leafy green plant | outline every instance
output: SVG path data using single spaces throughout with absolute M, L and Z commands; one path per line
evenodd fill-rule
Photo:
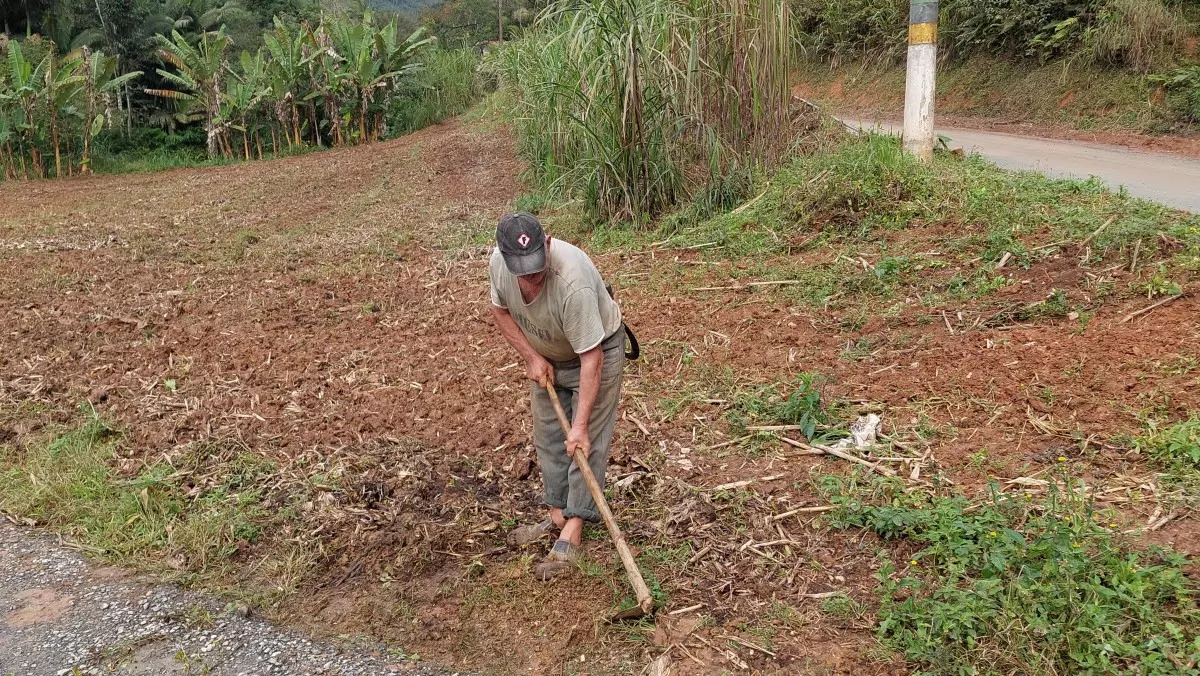
M 903 540 L 918 549 L 902 565 L 887 561 L 878 572 L 880 599 L 877 630 L 880 641 L 928 669 L 944 673 L 1073 673 L 1130 671 L 1151 674 L 1178 674 L 1179 665 L 1200 660 L 1200 623 L 1194 586 L 1183 572 L 1188 559 L 1164 550 L 1133 551 L 1123 546 L 1097 518 L 1092 506 L 1072 491 L 1052 490 L 1044 501 L 994 492 L 978 505 L 961 496 L 941 497 L 909 490 L 898 480 L 873 480 L 863 485 L 855 478 L 823 477 L 818 484 L 837 509 L 827 517 L 834 528 L 864 528 L 887 540 Z M 1062 485 L 1070 485 L 1069 477 L 1059 476 Z
M 1147 299 L 1152 299 L 1159 296 L 1171 296 L 1180 294 L 1182 291 L 1181 287 L 1168 276 L 1168 272 L 1164 264 L 1159 264 L 1153 275 L 1143 285 L 1147 295 Z
M 734 409 L 731 413 L 734 424 L 744 427 L 755 421 L 763 421 L 768 424 L 796 425 L 799 432 L 811 441 L 825 441 L 845 434 L 833 428 L 840 419 L 840 402 L 827 403 L 822 394 L 823 376 L 813 371 L 800 374 L 788 385 L 771 385 L 738 392 L 734 397 Z
M 1155 424 L 1151 424 L 1146 434 L 1135 441 L 1135 448 L 1168 468 L 1193 472 L 1200 472 L 1200 417 L 1193 417 L 1161 428 Z
M 1150 81 L 1162 85 L 1171 94 L 1172 102 L 1184 119 L 1194 122 L 1200 122 L 1200 65 L 1191 65 L 1178 68 L 1169 74 L 1150 77 Z

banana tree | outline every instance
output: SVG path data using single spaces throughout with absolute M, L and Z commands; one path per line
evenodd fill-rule
M 55 177 L 62 177 L 63 173 L 61 156 L 60 129 L 60 122 L 64 115 L 80 116 L 80 111 L 76 105 L 83 90 L 84 77 L 77 72 L 84 61 L 81 56 L 60 60 L 50 53 L 47 58 L 44 74 L 44 95 L 55 159 Z
M 9 96 L 20 110 L 20 116 L 16 128 L 20 133 L 22 150 L 29 153 L 35 175 L 39 177 L 44 176 L 37 140 L 39 128 L 35 118 L 39 103 L 42 99 L 44 82 L 48 63 L 53 56 L 49 53 L 36 65 L 26 59 L 19 43 L 11 40 L 8 44 L 7 68 L 10 90 Z M 25 152 L 19 152 L 23 176 L 29 176 L 24 160 Z
M 421 48 L 434 42 L 435 38 L 427 36 L 425 27 L 419 28 L 402 40 L 398 21 L 394 18 L 375 35 L 375 49 L 384 62 L 384 69 L 391 73 L 391 86 L 385 89 L 385 109 L 389 106 L 401 77 L 421 68 L 421 64 L 414 62 L 413 58 Z M 376 124 L 376 134 L 380 133 L 381 124 L 377 113 Z
M 361 22 L 352 23 L 333 22 L 331 31 L 337 50 L 345 60 L 344 67 L 347 83 L 354 95 L 358 114 L 358 143 L 366 143 L 368 139 L 367 128 L 368 110 L 374 99 L 374 89 L 387 80 L 392 74 L 385 70 L 385 62 L 376 56 L 374 46 L 375 29 L 372 24 L 372 17 L 369 12 L 364 14 Z
M 264 43 L 271 57 L 270 61 L 272 98 L 277 102 L 279 117 L 289 146 L 302 144 L 298 106 L 305 94 L 303 86 L 313 54 L 306 54 L 306 36 L 303 30 L 292 31 L 276 16 L 274 30 L 264 36 Z
M 117 76 L 118 58 L 114 56 L 107 56 L 100 51 L 92 52 L 84 50 L 84 102 L 85 108 L 83 116 L 83 144 L 80 165 L 81 173 L 87 174 L 90 170 L 90 154 L 92 141 L 103 128 L 114 93 L 118 95 L 121 88 L 142 74 L 139 70 Z
M 330 127 L 330 136 L 334 145 L 342 146 L 346 141 L 346 135 L 342 132 L 345 121 L 342 110 L 342 100 L 347 90 L 347 74 L 344 67 L 345 59 L 337 52 L 327 26 L 323 24 L 314 29 L 308 29 L 308 44 L 314 55 L 310 63 L 310 82 L 312 90 L 306 97 L 312 105 L 319 99 L 324 110 L 325 117 Z
M 14 127 L 11 116 L 11 111 L 5 106 L 7 99 L 4 91 L 0 89 L 0 166 L 3 170 L 4 179 L 10 180 L 18 177 L 12 149 L 11 142 L 15 136 Z
M 270 90 L 265 85 L 266 71 L 261 52 L 253 57 L 247 52 L 243 50 L 240 60 L 240 72 L 230 68 L 229 72 L 232 78 L 229 82 L 222 106 L 221 118 L 231 122 L 236 119 L 240 124 L 231 126 L 242 133 L 243 159 L 251 160 L 250 139 L 252 128 L 251 124 L 257 116 L 257 110 Z
M 198 43 L 194 47 L 177 30 L 173 30 L 171 39 L 161 35 L 156 36 L 160 47 L 158 54 L 167 63 L 175 67 L 176 72 L 156 68 L 158 74 L 178 87 L 177 89 L 146 89 L 147 94 L 184 102 L 196 102 L 202 107 L 205 117 L 206 144 L 209 157 L 215 157 L 222 147 L 222 136 L 224 128 L 218 124 L 221 112 L 222 94 L 222 74 L 225 69 L 224 53 L 231 42 L 223 27 L 217 31 L 203 33 Z

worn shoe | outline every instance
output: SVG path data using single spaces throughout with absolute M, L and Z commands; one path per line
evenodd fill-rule
M 508 534 L 506 538 L 506 542 L 509 547 L 520 547 L 528 545 L 543 539 L 550 532 L 554 525 L 551 519 L 547 518 L 541 522 L 531 525 L 522 526 L 515 529 Z
M 543 581 L 547 581 L 575 569 L 582 549 L 566 540 L 557 540 L 551 550 L 543 561 L 535 566 L 534 573 L 536 578 Z

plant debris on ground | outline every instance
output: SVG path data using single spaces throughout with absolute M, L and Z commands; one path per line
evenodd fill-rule
M 449 667 L 628 674 L 668 652 L 682 674 L 718 670 L 890 672 L 933 670 L 1185 668 L 1194 655 L 1197 534 L 1194 412 L 1200 408 L 1197 218 L 1104 190 L 1097 184 L 1004 173 L 978 159 L 940 155 L 930 168 L 907 160 L 892 139 L 815 134 L 740 206 L 711 218 L 685 208 L 658 228 L 583 225 L 575 211 L 520 192 L 513 139 L 486 106 L 471 117 L 371 147 L 201 170 L 0 187 L 0 509 L 53 530 L 91 555 L 248 599 L 269 615 L 325 636 L 367 635 Z M 590 529 L 580 574 L 560 583 L 536 584 L 527 569 L 540 552 L 507 550 L 504 533 L 541 515 L 522 368 L 487 320 L 485 265 L 498 215 L 537 200 L 550 233 L 585 245 L 612 283 L 646 356 L 631 365 L 608 477 L 615 510 L 660 605 L 657 618 L 622 626 L 602 621 L 631 597 L 603 530 Z M 884 420 L 877 446 L 826 451 L 870 413 Z M 1021 607 L 1016 599 L 1059 592 L 1079 603 Z M 1089 643 L 1088 626 L 1110 639 L 1111 649 Z M 874 472 L 895 477 L 877 486 L 864 478 Z

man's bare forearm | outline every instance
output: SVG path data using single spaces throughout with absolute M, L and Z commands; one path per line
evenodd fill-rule
M 578 356 L 580 360 L 580 373 L 579 398 L 575 412 L 573 426 L 581 429 L 587 429 L 592 411 L 599 392 L 603 362 L 603 349 L 598 346 Z
M 491 310 L 497 325 L 507 342 L 528 362 L 541 357 L 531 345 L 507 309 L 492 305 Z

